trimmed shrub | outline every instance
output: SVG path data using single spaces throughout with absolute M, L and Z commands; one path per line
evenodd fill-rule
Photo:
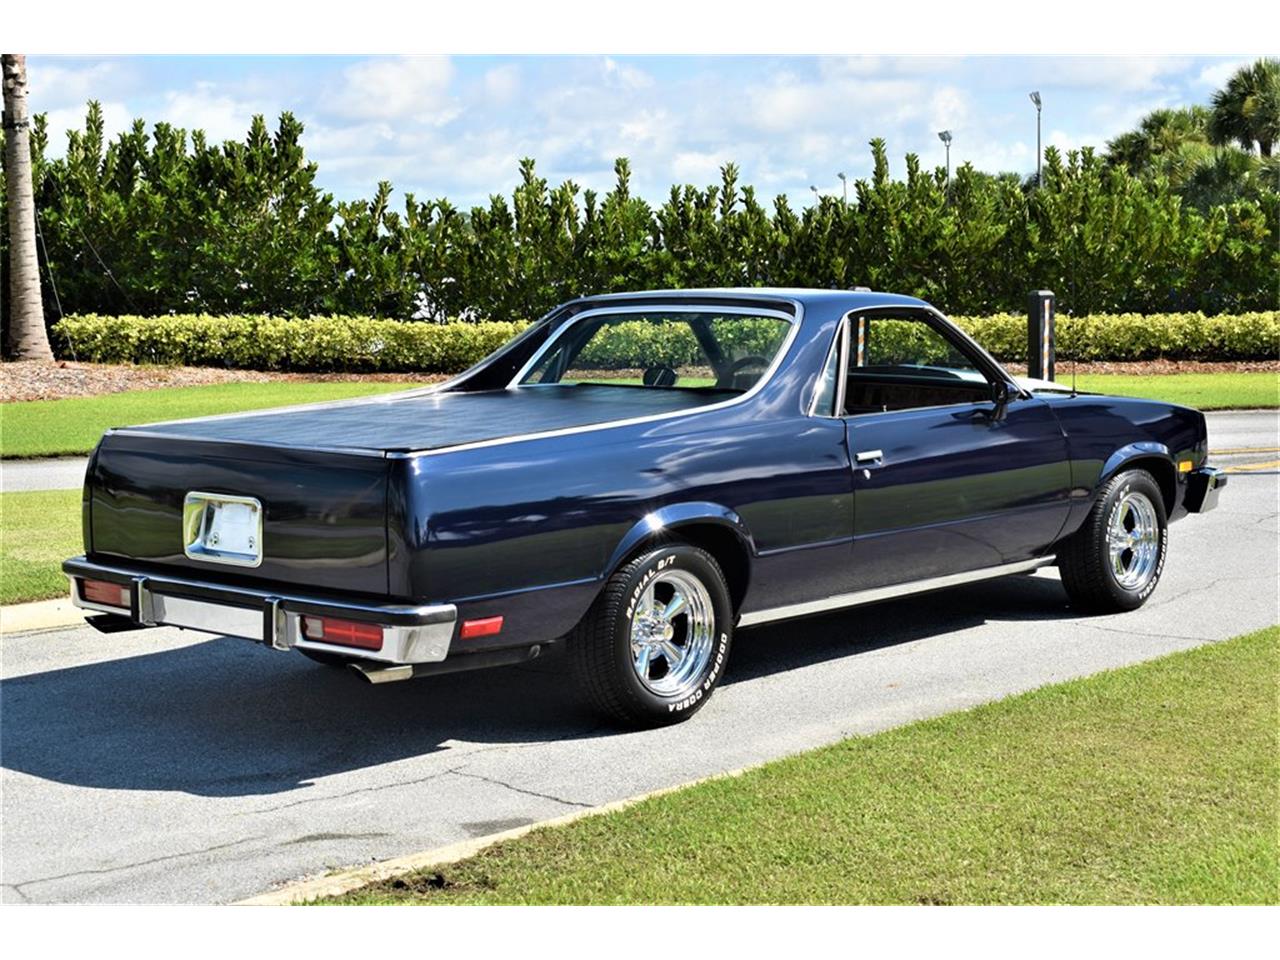
M 89 362 L 176 364 L 269 370 L 455 373 L 473 364 L 527 327 L 524 321 L 424 323 L 339 316 L 292 320 L 261 316 L 178 315 L 155 317 L 81 315 L 64 317 L 54 328 L 55 344 L 61 355 Z M 1061 359 L 1125 361 L 1154 359 L 1227 360 L 1272 359 L 1280 358 L 1280 311 L 1208 316 L 1197 313 L 1161 314 L 1100 314 L 1057 318 L 1058 352 Z M 638 367 L 657 359 L 683 364 L 698 359 L 697 346 L 684 324 L 660 325 L 622 322 L 610 330 L 608 356 Z M 1026 318 L 1012 313 L 981 317 L 956 317 L 952 319 L 1001 361 L 1014 362 L 1026 359 Z M 737 352 L 770 356 L 778 333 L 772 320 L 735 326 Z

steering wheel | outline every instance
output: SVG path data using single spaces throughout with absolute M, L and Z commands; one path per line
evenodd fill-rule
M 768 359 L 755 355 L 749 355 L 734 361 L 726 372 L 719 377 L 716 384 L 717 388 L 734 388 L 737 376 L 741 370 L 754 365 L 764 369 L 768 367 Z

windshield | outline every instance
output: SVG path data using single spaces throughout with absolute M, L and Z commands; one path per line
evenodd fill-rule
M 774 316 L 673 311 L 638 314 L 633 312 L 593 315 L 569 324 L 549 345 L 519 381 L 519 385 L 568 384 L 602 384 L 638 388 L 744 392 L 751 389 L 770 368 L 789 331 L 790 321 Z

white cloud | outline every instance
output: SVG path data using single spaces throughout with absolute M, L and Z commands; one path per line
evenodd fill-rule
M 756 87 L 748 91 L 751 118 L 760 129 L 773 132 L 792 131 L 817 125 L 847 128 L 872 112 L 884 127 L 896 125 L 920 112 L 925 93 L 925 86 L 917 81 L 840 78 L 819 82 L 805 81 L 786 74 L 776 77 L 772 84 Z
M 519 66 L 514 64 L 508 64 L 487 70 L 483 78 L 484 89 L 489 98 L 496 103 L 505 103 L 509 101 L 519 92 L 521 85 L 521 72 Z
M 348 67 L 339 86 L 333 90 L 327 106 L 340 115 L 349 117 L 412 118 L 431 123 L 442 124 L 454 119 L 460 111 L 450 99 L 449 93 L 454 74 L 453 63 L 446 57 L 417 56 L 391 59 L 370 60 Z
M 269 127 L 273 127 L 279 112 L 275 105 L 260 101 L 251 102 L 241 101 L 221 92 L 215 84 L 200 81 L 192 89 L 169 91 L 164 94 L 162 108 L 157 116 L 147 118 L 149 123 L 162 119 L 170 124 L 190 130 L 203 130 L 211 142 L 244 139 L 255 114 L 263 114 Z
M 1039 84 L 1044 87 L 1100 88 L 1120 92 L 1160 89 L 1170 76 L 1185 71 L 1191 62 L 1187 57 L 1100 57 L 1070 56 L 1047 58 L 1041 64 Z
M 644 71 L 636 67 L 620 63 L 613 59 L 606 57 L 602 63 L 602 71 L 606 81 L 629 90 L 637 90 L 654 86 L 654 78 Z
M 66 132 L 70 130 L 83 130 L 87 111 L 86 106 L 82 103 L 41 112 L 47 113 L 48 148 L 47 156 L 53 160 L 66 155 Z M 131 127 L 133 118 L 125 104 L 113 101 L 101 101 L 105 142 L 109 142 Z
M 131 71 L 118 61 L 103 61 L 82 67 L 61 66 L 41 59 L 29 67 L 29 81 L 30 101 L 33 112 L 41 112 L 67 106 L 76 105 L 82 108 L 88 100 L 114 98 L 131 84 Z
M 946 86 L 935 90 L 930 99 L 930 127 L 935 132 L 945 129 L 962 130 L 966 127 L 969 117 L 969 105 L 967 96 L 956 87 Z
M 1199 84 L 1211 88 L 1215 91 L 1223 87 L 1236 71 L 1252 62 L 1250 59 L 1240 59 L 1221 62 L 1209 65 L 1201 69 L 1197 78 Z

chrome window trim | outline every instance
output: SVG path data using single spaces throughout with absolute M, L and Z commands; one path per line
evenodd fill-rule
M 751 316 L 775 316 L 788 322 L 792 326 L 770 366 L 751 389 L 731 399 L 688 409 L 564 428 L 476 441 L 433 449 L 386 453 L 387 459 L 415 459 L 533 440 L 559 437 L 696 415 L 709 411 L 725 409 L 747 402 L 761 391 L 771 382 L 793 347 L 803 322 L 803 306 L 797 301 L 788 301 L 795 309 L 794 315 L 785 312 L 745 308 L 713 307 L 691 304 L 656 307 L 652 306 L 635 307 L 629 312 L 653 312 L 658 309 L 668 312 L 706 313 L 712 311 L 740 313 Z M 618 308 L 611 307 L 583 312 L 568 320 L 565 326 L 596 313 L 614 314 L 622 311 Z M 523 369 L 516 377 L 524 376 Z
M 823 390 L 823 384 L 821 376 L 815 381 L 812 398 L 807 413 L 809 417 L 820 417 L 830 419 L 841 419 L 841 414 L 837 412 L 843 410 L 846 390 L 845 375 L 850 341 L 849 322 L 854 311 L 850 311 L 842 317 L 821 366 L 823 375 L 831 361 L 833 353 L 839 353 L 836 390 L 834 409 L 829 413 L 821 413 L 816 409 Z
M 845 324 L 842 367 L 841 388 L 836 409 L 843 411 L 845 398 L 844 393 L 849 366 L 849 325 L 855 316 L 875 311 L 924 312 L 935 318 L 943 328 L 943 337 L 951 333 L 951 339 L 958 339 L 975 352 L 979 363 L 976 372 L 981 373 L 990 385 L 994 377 L 1009 384 L 1013 389 L 1013 398 L 1028 398 L 1033 395 L 1021 386 L 989 353 L 938 310 L 931 305 L 922 302 L 913 305 L 888 304 L 860 307 L 850 311 L 841 320 Z M 908 414 L 918 411 L 954 409 L 966 406 L 984 406 L 989 401 L 962 401 L 957 403 L 905 408 L 900 410 L 874 411 L 857 414 L 837 414 L 834 418 L 849 420 L 892 414 Z
M 738 626 L 745 627 L 873 603 L 949 587 L 1021 573 L 1026 573 L 1055 562 L 1056 556 L 1043 556 L 1036 558 L 970 571 L 863 590 L 806 602 L 765 609 L 743 614 L 738 621 Z
M 752 388 L 742 396 L 750 395 L 769 378 L 788 348 L 798 326 L 798 318 L 782 311 L 732 306 L 712 306 L 689 304 L 676 304 L 671 306 L 661 305 L 624 305 L 595 308 L 576 314 L 560 326 L 513 377 L 507 384 L 508 389 L 538 385 L 520 383 L 523 379 L 572 327 L 593 316 L 630 314 L 677 313 L 701 314 L 712 313 L 716 315 L 730 314 L 755 317 L 775 317 L 788 323 L 792 327 L 766 371 Z

